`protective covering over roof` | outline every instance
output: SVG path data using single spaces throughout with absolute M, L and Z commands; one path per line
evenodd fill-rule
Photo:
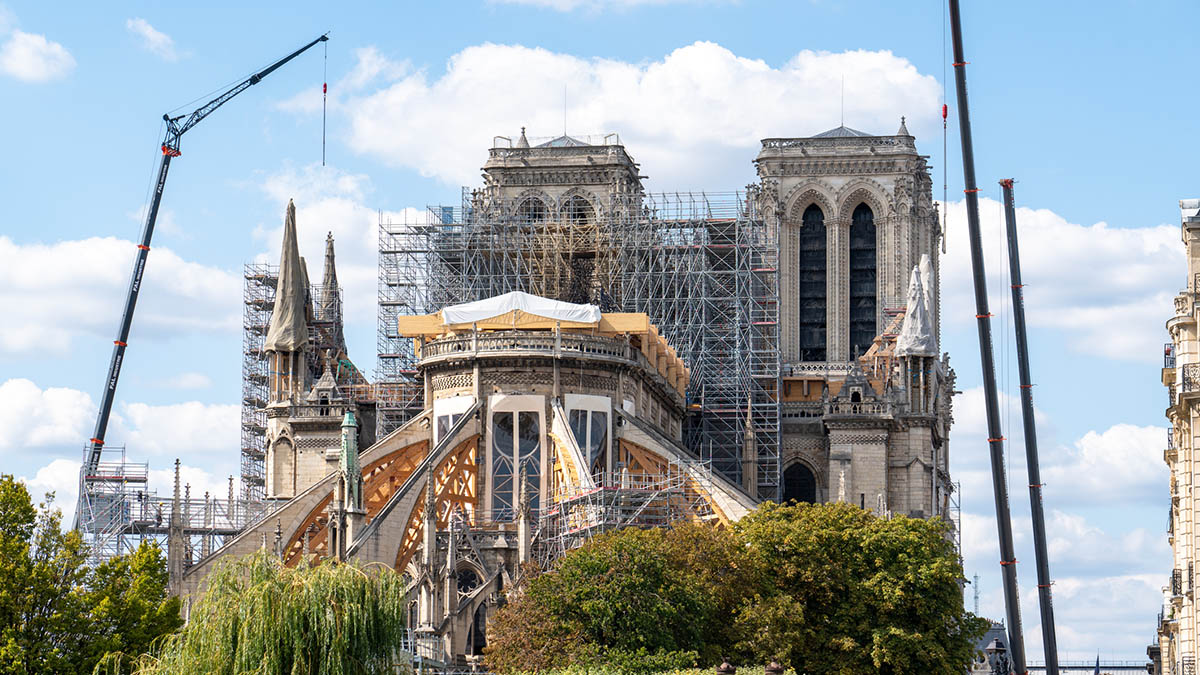
M 904 319 L 899 335 L 897 336 L 895 352 L 897 356 L 935 356 L 937 349 L 929 313 L 926 306 L 926 295 L 922 286 L 920 266 L 914 266 L 910 278 L 907 300 L 907 307 Z
M 597 306 L 589 304 L 575 304 L 553 300 L 518 291 L 476 301 L 442 308 L 442 319 L 447 324 L 466 324 L 490 319 L 515 312 L 533 315 L 541 318 L 577 324 L 582 323 L 592 324 L 600 322 L 601 312 Z
M 546 142 L 540 144 L 536 146 L 540 148 L 553 147 L 587 147 L 589 144 L 566 135 L 564 135 Z
M 813 138 L 853 137 L 869 137 L 873 135 L 849 128 L 843 125 L 836 128 L 814 135 Z
M 1200 199 L 1184 199 L 1179 202 L 1181 210 L 1181 217 L 1183 222 L 1200 222 Z
M 306 310 L 307 275 L 298 250 L 294 204 L 290 199 L 286 212 L 275 305 L 264 344 L 264 350 L 280 352 L 301 351 L 308 345 Z

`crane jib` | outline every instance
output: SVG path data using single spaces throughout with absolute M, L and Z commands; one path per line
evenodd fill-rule
M 143 230 L 142 239 L 131 277 L 117 339 L 114 342 L 114 348 L 97 417 L 96 427 L 91 439 L 87 465 L 82 469 L 87 475 L 99 463 L 132 321 L 152 236 L 171 159 L 182 155 L 179 147 L 181 136 L 226 102 L 316 44 L 329 40 L 326 33 L 236 85 L 186 116 L 163 116 L 167 129 L 161 147 L 162 155 L 154 194 Z M 86 498 L 81 490 L 79 500 Z M 83 507 L 77 509 L 76 522 L 78 515 Z M 186 122 L 178 123 L 186 117 Z

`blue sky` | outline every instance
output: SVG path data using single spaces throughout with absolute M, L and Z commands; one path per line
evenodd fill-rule
M 681 0 L 529 0 L 509 2 L 248 5 L 0 3 L 0 127 L 5 129 L 0 193 L 0 471 L 20 474 L 72 501 L 75 464 L 91 427 L 161 135 L 161 114 L 229 84 L 328 30 L 328 165 L 322 169 L 319 95 L 325 51 L 317 47 L 234 100 L 183 138 L 183 156 L 173 164 L 109 438 L 150 462 L 161 485 L 174 456 L 181 456 L 194 484 L 223 492 L 224 476 L 235 470 L 240 367 L 240 266 L 251 259 L 275 260 L 284 203 L 293 196 L 300 208 L 301 252 L 317 261 L 326 229 L 335 232 L 347 298 L 351 354 L 368 371 L 374 366 L 374 226 L 380 211 L 396 215 L 434 203 L 457 203 L 461 184 L 474 185 L 493 135 L 558 135 L 564 119 L 573 134 L 618 132 L 650 177 L 648 190 L 732 190 L 752 181 L 757 138 L 811 134 L 838 125 L 844 80 L 846 125 L 874 133 L 893 133 L 902 114 L 932 164 L 936 199 L 941 200 L 944 159 L 940 119 L 946 61 L 941 3 L 690 1 Z M 966 3 L 964 14 L 972 109 L 1002 385 L 1016 396 L 996 180 L 1016 176 L 1050 530 L 1063 655 L 1139 658 L 1148 639 L 1171 562 L 1166 544 L 1165 395 L 1157 377 L 1171 297 L 1185 282 L 1177 199 L 1200 194 L 1185 143 L 1200 136 L 1190 45 L 1170 30 L 1200 19 L 1195 3 Z M 966 572 L 981 575 L 981 609 L 1002 615 L 963 216 L 961 168 L 952 103 L 949 148 L 949 252 L 943 264 L 944 341 L 959 376 L 951 470 L 962 483 Z M 1005 406 L 1026 627 L 1032 655 L 1040 653 L 1016 399 Z

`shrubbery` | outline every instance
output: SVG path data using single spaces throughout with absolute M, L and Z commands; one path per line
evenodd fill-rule
M 986 630 L 986 622 L 964 611 L 960 589 L 962 570 L 942 522 L 902 518 L 882 519 L 852 505 L 763 505 L 731 529 L 689 524 L 666 530 L 623 530 L 602 535 L 560 560 L 552 570 L 532 577 L 516 598 L 500 611 L 489 629 L 488 666 L 507 673 L 563 669 L 593 672 L 666 672 L 698 666 L 710 668 L 726 657 L 740 664 L 764 664 L 773 659 L 810 675 L 853 673 L 961 674 L 974 655 L 974 639 Z

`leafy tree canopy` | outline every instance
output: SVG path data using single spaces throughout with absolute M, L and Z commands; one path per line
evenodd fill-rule
M 962 673 L 974 655 L 974 639 L 986 630 L 986 622 L 964 611 L 960 587 L 963 573 L 944 523 L 900 517 L 883 519 L 852 505 L 763 505 L 732 528 L 684 524 L 668 530 L 623 530 L 599 536 L 561 559 L 551 570 L 536 576 L 497 616 L 489 630 L 488 665 L 499 672 L 522 672 L 571 667 L 602 666 L 628 672 L 658 672 L 699 664 L 709 668 L 725 656 L 747 665 L 775 660 L 809 675 L 864 673 Z
M 0 476 L 0 673 L 89 673 L 107 651 L 144 651 L 158 638 L 177 629 L 181 623 L 178 600 L 166 598 L 166 563 L 158 548 L 145 543 L 137 550 L 93 568 L 86 566 L 87 550 L 77 532 L 62 532 L 60 511 L 52 508 L 53 494 L 35 508 L 25 485 L 9 476 Z
M 396 667 L 406 664 L 401 651 L 405 634 L 405 588 L 401 576 L 384 567 L 370 573 L 356 566 L 328 561 L 314 567 L 286 568 L 276 557 L 263 550 L 244 558 L 226 560 L 206 579 L 207 590 L 190 612 L 190 620 L 183 630 L 165 638 L 157 648 L 130 661 L 112 654 L 101 666 L 104 673 L 130 667 L 136 675 L 215 673 L 277 675 L 337 675 L 397 672 Z

